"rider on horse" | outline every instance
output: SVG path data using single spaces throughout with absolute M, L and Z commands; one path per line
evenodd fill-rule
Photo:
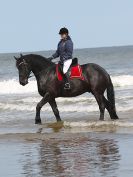
M 52 61 L 54 59 L 58 57 L 60 57 L 60 62 L 63 66 L 63 71 L 65 79 L 65 84 L 64 88 L 66 89 L 70 89 L 70 84 L 68 70 L 72 62 L 73 47 L 73 43 L 69 35 L 69 32 L 67 28 L 61 28 L 59 32 L 60 36 L 61 34 L 61 39 L 59 43 L 58 42 L 58 46 L 56 51 L 51 57 L 47 58 Z

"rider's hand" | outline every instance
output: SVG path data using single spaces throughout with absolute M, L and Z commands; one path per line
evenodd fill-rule
M 51 61 L 55 58 L 52 57 L 47 58 L 47 59 Z

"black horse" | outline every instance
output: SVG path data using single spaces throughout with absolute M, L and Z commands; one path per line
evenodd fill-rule
M 103 68 L 96 64 L 91 63 L 87 64 L 81 65 L 83 73 L 85 80 L 76 79 L 72 79 L 70 82 L 71 86 L 71 90 L 65 90 L 64 87 L 64 81 L 59 81 L 57 78 L 56 71 L 56 67 L 55 63 L 49 61 L 44 57 L 39 55 L 33 54 L 24 55 L 20 54 L 22 55 L 18 58 L 15 57 L 16 61 L 16 67 L 18 68 L 19 74 L 19 81 L 21 85 L 25 86 L 28 82 L 29 76 L 32 71 L 35 76 L 37 81 L 38 89 L 39 94 L 43 97 L 41 101 L 37 104 L 36 109 L 36 114 L 35 121 L 36 125 L 41 123 L 40 112 L 42 106 L 48 102 L 50 105 L 52 109 L 57 120 L 57 121 L 61 121 L 61 120 L 55 99 L 55 98 L 60 97 L 74 97 L 82 94 L 86 92 L 91 92 L 94 96 L 99 106 L 100 112 L 100 120 L 104 120 L 104 116 L 105 108 L 107 109 L 110 115 L 111 119 L 118 119 L 118 117 L 116 113 L 115 104 L 115 100 L 113 84 L 109 75 Z M 106 89 L 107 91 L 107 98 L 105 98 L 104 93 Z

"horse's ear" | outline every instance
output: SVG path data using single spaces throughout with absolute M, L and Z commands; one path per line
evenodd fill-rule
M 23 57 L 22 53 L 20 53 L 20 57 Z
M 14 59 L 17 60 L 18 58 L 14 56 Z

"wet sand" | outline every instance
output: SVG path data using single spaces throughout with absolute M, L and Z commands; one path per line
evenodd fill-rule
M 95 132 L 65 133 L 44 133 L 43 134 L 37 133 L 26 133 L 2 135 L 0 138 L 0 154 L 1 158 L 0 161 L 1 167 L 0 176 L 8 177 L 9 176 L 19 177 L 20 176 L 32 177 L 37 176 L 37 177 L 50 176 L 77 176 L 90 177 L 94 176 L 119 177 L 125 177 L 132 176 L 133 172 L 133 158 L 132 160 L 133 153 L 132 149 L 133 145 L 133 140 L 131 135 L 127 134 L 117 134 L 106 132 L 101 132 L 93 133 Z
M 91 177 L 95 176 L 100 177 L 104 176 L 109 177 L 133 177 L 133 149 L 132 151 L 133 144 L 133 123 L 127 119 L 122 119 L 118 121 L 97 121 L 97 117 L 94 118 L 90 120 L 86 120 L 86 118 L 74 121 L 75 120 L 71 121 L 67 119 L 63 122 L 59 123 L 51 122 L 44 123 L 43 125 L 34 125 L 34 120 L 30 120 L 4 123 L 0 127 L 0 171 L 0 176 L 3 177 L 45 177 L 69 177 L 74 176 L 81 177 Z

